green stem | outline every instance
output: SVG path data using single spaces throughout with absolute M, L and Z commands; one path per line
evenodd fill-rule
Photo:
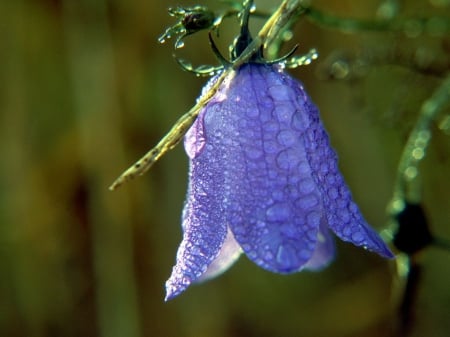
M 401 156 L 398 167 L 396 181 L 394 189 L 393 198 L 391 202 L 390 209 L 391 214 L 396 214 L 402 210 L 404 206 L 404 201 L 407 197 L 407 193 L 408 189 L 412 189 L 417 182 L 417 178 L 419 173 L 419 164 L 424 159 L 428 145 L 432 135 L 431 128 L 431 124 L 436 118 L 450 100 L 450 74 L 447 74 L 445 79 L 428 100 L 424 102 L 419 113 L 419 116 L 413 129 L 410 134 Z

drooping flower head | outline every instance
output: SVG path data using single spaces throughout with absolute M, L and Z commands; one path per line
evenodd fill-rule
M 326 266 L 334 256 L 333 233 L 341 239 L 388 258 L 394 256 L 376 232 L 367 224 L 354 201 L 338 167 L 337 155 L 330 145 L 328 136 L 320 119 L 319 112 L 299 81 L 287 74 L 282 65 L 265 62 L 258 55 L 225 78 L 215 95 L 203 108 L 185 137 L 185 147 L 190 163 L 188 192 L 182 216 L 183 239 L 177 254 L 176 264 L 166 285 L 166 301 L 182 293 L 190 284 L 213 277 L 225 270 L 243 253 L 258 266 L 275 273 L 288 274 L 306 269 L 317 270 Z M 237 52 L 242 51 L 250 37 L 244 21 Z M 213 78 L 204 91 L 217 79 Z

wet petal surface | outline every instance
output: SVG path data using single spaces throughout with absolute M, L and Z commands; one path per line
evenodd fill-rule
M 191 158 L 187 198 L 182 217 L 183 239 L 178 250 L 176 264 L 169 279 L 166 283 L 166 300 L 173 298 L 182 292 L 192 283 L 196 281 L 206 272 L 208 267 L 218 255 L 226 239 L 227 229 L 223 206 L 224 184 L 221 163 L 210 157 L 208 151 L 203 151 L 205 147 L 205 142 L 203 130 L 203 117 L 202 112 L 189 131 L 185 139 L 186 150 Z
M 235 237 L 248 257 L 258 265 L 270 271 L 281 273 L 289 273 L 301 270 L 315 251 L 319 225 L 326 217 L 319 189 L 314 182 L 304 145 L 305 131 L 292 128 L 293 115 L 306 113 L 296 100 L 296 92 L 284 84 L 284 77 L 270 66 L 248 65 L 241 68 L 227 92 L 225 100 L 210 105 L 204 119 L 204 126 L 208 145 L 216 149 L 222 148 L 224 151 L 216 151 L 218 160 L 222 161 L 225 184 L 230 189 L 225 189 L 224 206 L 227 220 Z
M 242 250 L 240 246 L 235 239 L 230 229 L 228 229 L 227 235 L 225 240 L 218 255 L 212 262 L 208 267 L 206 271 L 197 281 L 202 282 L 215 277 L 219 275 L 225 271 L 234 264 L 241 254 Z

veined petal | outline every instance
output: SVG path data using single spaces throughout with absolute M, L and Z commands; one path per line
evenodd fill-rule
M 240 68 L 228 88 L 222 88 L 226 96 L 225 100 L 211 104 L 204 118 L 204 127 L 206 131 L 207 144 L 215 148 L 221 161 L 225 182 L 224 206 L 228 223 L 235 237 L 248 257 L 258 265 L 270 271 L 281 273 L 291 273 L 301 270 L 310 259 L 315 250 L 320 222 L 326 220 L 319 189 L 314 183 L 303 144 L 304 133 L 291 128 L 292 119 L 298 108 L 293 90 L 282 83 L 283 77 L 273 66 L 250 64 Z
M 336 153 L 331 147 L 329 143 L 329 139 L 320 119 L 318 110 L 304 90 L 299 86 L 299 82 L 290 77 L 286 77 L 287 82 L 291 85 L 297 87 L 298 99 L 298 104 L 308 110 L 308 114 L 296 117 L 295 126 L 305 129 L 305 142 L 304 144 L 314 180 L 321 191 L 323 203 L 326 210 L 326 214 L 328 225 L 338 237 L 344 240 L 388 258 L 392 258 L 393 254 L 377 233 L 367 224 L 357 206 L 352 199 L 351 193 L 342 176 L 338 168 L 338 161 Z
M 191 283 L 195 282 L 205 273 L 212 262 L 218 256 L 227 234 L 227 228 L 223 206 L 224 182 L 221 163 L 215 160 L 215 152 L 206 146 L 203 130 L 203 116 L 206 110 L 204 109 L 188 132 L 185 144 L 186 150 L 190 157 L 189 184 L 187 198 L 182 217 L 183 239 L 177 253 L 177 259 L 171 275 L 166 284 L 166 300 L 169 300 L 183 292 Z

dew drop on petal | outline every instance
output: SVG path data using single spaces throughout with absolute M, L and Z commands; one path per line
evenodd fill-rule
M 276 260 L 278 263 L 280 268 L 279 272 L 288 272 L 292 271 L 297 268 L 296 267 L 296 263 L 298 262 L 295 249 L 290 245 L 286 244 L 286 245 L 279 246 L 277 251 Z
M 312 193 L 316 188 L 315 184 L 313 180 L 309 178 L 305 178 L 299 182 L 299 190 L 303 193 L 307 194 L 308 193 Z
M 277 164 L 280 169 L 288 170 L 296 167 L 300 159 L 297 152 L 292 148 L 289 148 L 279 153 L 276 159 Z
M 264 143 L 264 151 L 269 154 L 273 154 L 278 152 L 279 148 L 279 146 L 275 140 L 265 140 Z
M 295 96 L 295 94 L 293 90 L 289 87 L 285 85 L 275 85 L 268 88 L 269 93 L 271 97 L 272 97 L 278 101 L 287 101 L 291 102 Z
M 364 239 L 364 234 L 362 232 L 358 231 L 355 232 L 351 234 L 351 235 L 354 242 L 359 243 L 357 242 L 362 242 Z
M 284 203 L 276 203 L 267 209 L 266 213 L 266 217 L 268 221 L 276 221 L 281 222 L 289 220 L 291 213 L 289 205 Z
M 304 210 L 310 210 L 317 206 L 319 204 L 319 200 L 317 196 L 314 194 L 308 194 L 310 195 L 305 195 L 300 198 L 296 200 L 295 205 L 301 209 Z
M 282 145 L 288 147 L 289 147 L 295 144 L 298 140 L 298 139 L 295 133 L 290 130 L 283 130 L 279 132 L 277 136 L 277 139 L 281 146 Z

